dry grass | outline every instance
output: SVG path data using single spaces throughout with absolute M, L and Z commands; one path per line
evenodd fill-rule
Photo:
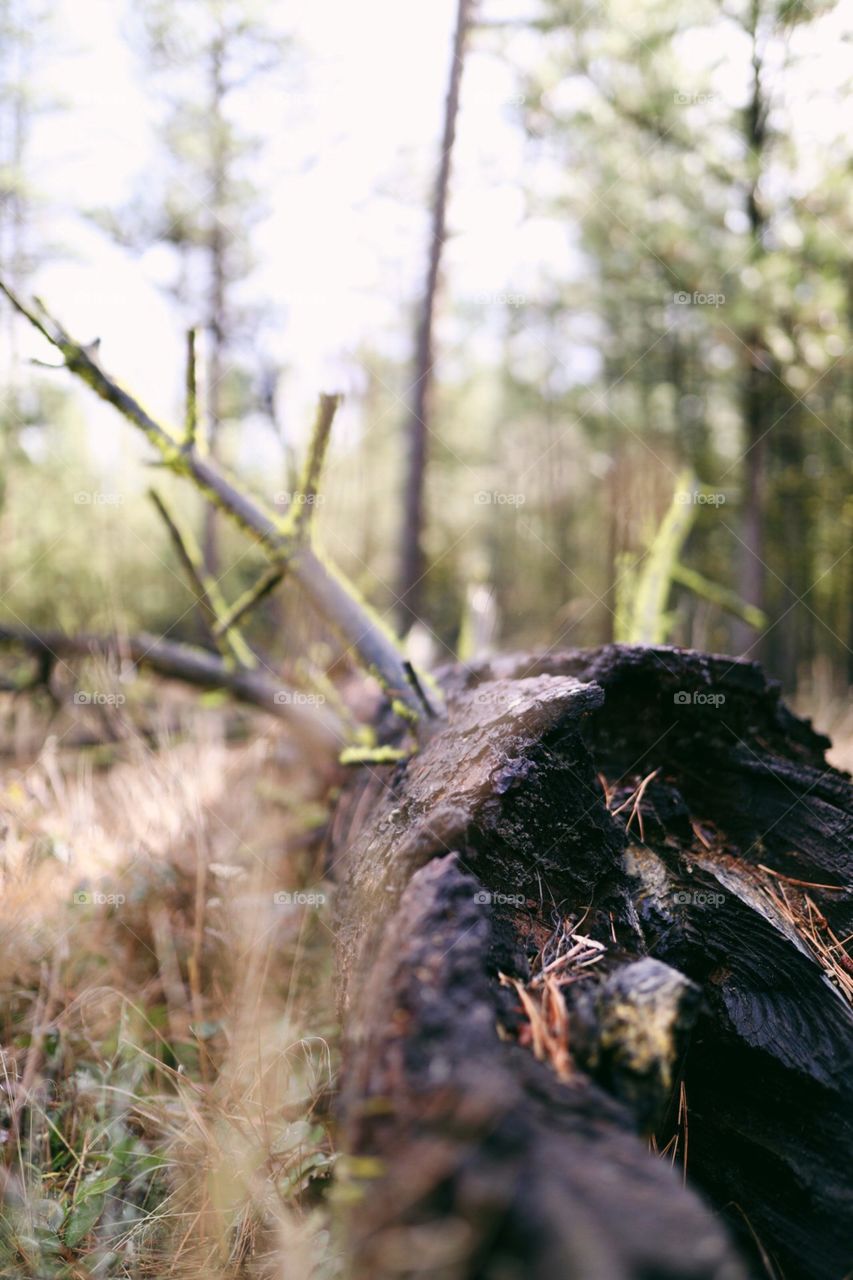
M 526 984 L 515 977 L 500 974 L 501 984 L 515 990 L 526 1020 L 519 1038 L 521 1043 L 529 1044 L 538 1060 L 549 1064 L 561 1080 L 568 1081 L 573 1073 L 570 1039 L 569 1015 L 562 988 L 584 979 L 590 967 L 600 963 L 606 950 L 603 944 L 577 933 L 572 921 L 564 920 L 548 938 L 540 951 L 530 982 Z
M 563 995 L 557 982 L 553 977 L 547 977 L 536 993 L 517 978 L 500 974 L 501 983 L 514 989 L 527 1020 L 520 1039 L 522 1043 L 529 1043 L 537 1060 L 549 1063 L 559 1078 L 567 1082 L 572 1076 L 572 1064 L 569 1043 L 569 1024 L 568 1013 Z
M 829 664 L 816 659 L 803 673 L 801 684 L 791 702 L 796 713 L 810 717 L 815 728 L 831 737 L 832 745 L 827 754 L 827 761 L 837 769 L 853 773 L 853 708 L 848 689 L 841 687 Z
M 765 888 L 780 914 L 796 931 L 808 950 L 833 984 L 847 1000 L 853 1003 L 853 959 L 847 949 L 853 937 L 839 938 L 807 889 L 846 893 L 845 887 L 814 884 L 787 876 L 762 865 L 761 870 L 767 877 Z
M 679 1084 L 678 1097 L 678 1106 L 675 1124 L 675 1131 L 662 1147 L 655 1134 L 649 1138 L 649 1151 L 663 1159 L 668 1159 L 673 1167 L 680 1159 L 683 1185 L 686 1185 L 689 1150 L 689 1111 L 685 1084 L 682 1079 Z
M 325 1107 L 336 1063 L 326 907 L 281 904 L 275 893 L 305 886 L 324 893 L 307 833 L 323 819 L 322 799 L 292 759 L 282 758 L 280 731 L 238 717 L 242 741 L 225 740 L 234 714 L 178 703 L 168 709 L 173 730 L 153 747 L 134 732 L 127 716 L 118 717 L 109 767 L 96 767 L 104 753 L 66 748 L 74 733 L 58 722 L 40 750 L 0 770 L 2 906 L 0 952 L 0 1138 L 4 1141 L 0 1171 L 0 1276 L 331 1276 L 338 1273 L 323 1192 L 333 1161 Z M 4 703 L 7 737 L 24 753 L 40 732 L 32 707 Z

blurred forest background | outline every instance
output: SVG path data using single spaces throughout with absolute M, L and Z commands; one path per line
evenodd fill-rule
M 22 297 L 40 296 L 75 336 L 99 342 L 102 365 L 165 421 L 183 421 L 186 331 L 197 330 L 200 420 L 208 448 L 285 515 L 319 391 L 344 392 L 316 521 L 319 540 L 390 624 L 409 626 L 418 660 L 436 664 L 481 647 L 554 649 L 639 638 L 625 604 L 680 511 L 684 538 L 664 613 L 651 626 L 672 643 L 758 658 L 849 757 L 853 563 L 850 142 L 852 3 L 518 0 L 273 4 L 271 0 L 0 0 L 0 274 Z M 7 898 L 2 1019 L 7 1116 L 2 1188 L 14 1228 L 0 1275 L 237 1274 L 247 1264 L 275 1275 L 286 1241 L 291 1275 L 340 1273 L 320 1188 L 336 1160 L 325 1109 L 334 1069 L 334 1013 L 328 990 L 328 920 L 310 911 L 261 919 L 281 885 L 318 884 L 310 843 L 325 821 L 326 796 L 270 722 L 173 689 L 168 700 L 130 682 L 96 708 L 4 694 L 3 871 Z M 186 486 L 152 467 L 145 441 L 55 364 L 57 356 L 5 302 L 0 309 L 0 626 L 201 638 L 196 602 L 146 490 L 155 479 L 196 533 L 229 601 L 256 579 L 261 558 Z M 340 672 L 333 643 L 289 584 L 254 617 L 252 637 L 273 668 Z M 89 678 L 60 663 L 58 687 L 116 690 L 115 673 Z M 89 892 L 104 874 L 114 899 L 101 911 Z M 346 1171 L 338 1167 L 336 1196 L 347 1200 Z
M 482 5 L 470 12 L 434 327 L 418 612 L 441 659 L 456 651 L 472 584 L 494 591 L 499 645 L 583 646 L 613 639 L 620 587 L 647 549 L 689 465 L 705 487 L 682 559 L 685 566 L 765 611 L 766 625 L 751 629 L 704 596 L 676 583 L 668 634 L 677 643 L 760 658 L 790 691 L 816 674 L 844 688 L 851 675 L 850 321 L 849 79 L 850 5 L 753 3 L 737 5 Z M 368 24 L 334 4 L 280 6 L 219 1 L 51 6 L 9 0 L 2 14 L 0 266 L 17 290 L 42 296 L 76 336 L 97 337 L 104 366 L 169 421 L 180 420 L 185 329 L 200 328 L 203 415 L 216 447 L 270 503 L 286 504 L 318 390 L 346 392 L 319 524 L 332 555 L 391 620 L 403 586 L 399 561 L 415 335 L 430 235 L 430 211 L 454 12 L 445 3 L 404 9 L 377 3 Z M 70 379 L 26 362 L 51 358 L 3 307 L 3 614 L 30 624 L 188 633 L 190 596 L 171 572 L 167 537 L 145 498 L 144 444 Z M 253 567 L 224 535 L 217 562 L 228 590 L 246 585 Z M 269 623 L 303 642 L 289 602 Z

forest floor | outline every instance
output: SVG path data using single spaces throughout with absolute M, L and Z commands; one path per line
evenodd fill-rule
M 129 710 L 74 707 L 57 712 L 23 698 L 2 703 L 4 757 L 0 758 L 2 904 L 0 910 L 0 1277 L 273 1276 L 288 1258 L 288 1277 L 328 1280 L 342 1272 L 331 1208 L 347 1194 L 346 1170 L 336 1164 L 329 1107 L 337 1065 L 330 890 L 322 878 L 319 848 L 331 798 L 318 790 L 277 726 L 265 718 L 145 685 Z M 838 767 L 853 769 L 853 712 L 812 691 L 795 702 L 835 739 L 830 758 Z M 106 730 L 117 739 L 106 745 L 85 745 Z
M 336 1065 L 328 893 L 317 869 L 317 847 L 328 812 L 274 724 L 263 718 L 161 692 L 141 735 L 136 715 L 84 709 L 87 738 L 106 727 L 120 739 L 106 746 L 81 746 L 81 716 L 19 700 L 2 705 L 5 754 L 0 769 L 2 904 L 0 908 L 0 1202 L 0 1276 L 215 1276 L 280 1274 L 280 1257 L 286 1251 L 289 1276 L 333 1276 L 338 1272 L 325 1202 L 333 1164 L 328 1107 Z M 301 888 L 316 902 L 287 902 Z

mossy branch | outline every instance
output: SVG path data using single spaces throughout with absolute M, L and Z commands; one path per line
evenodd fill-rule
M 185 415 L 184 448 L 192 448 L 196 442 L 198 422 L 198 411 L 196 365 L 196 331 L 193 327 L 187 331 L 186 365 L 185 376 Z
M 324 394 L 319 399 L 317 415 L 313 426 L 304 468 L 292 506 L 292 528 L 294 532 L 305 533 L 310 525 L 314 507 L 318 499 L 319 484 L 330 439 L 333 422 L 341 400 L 341 396 Z
M 622 556 L 618 572 L 615 639 L 623 643 L 656 645 L 667 641 L 672 619 L 666 610 L 672 583 L 678 583 L 696 595 L 741 618 L 758 631 L 767 625 L 766 615 L 759 609 L 743 601 L 735 592 L 706 578 L 700 573 L 681 564 L 679 557 L 697 515 L 696 497 L 703 492 L 695 476 L 686 470 L 679 477 L 671 505 L 659 527 L 642 562 L 629 556 Z
M 677 562 L 672 569 L 672 580 L 699 597 L 742 619 L 750 626 L 757 630 L 761 630 L 766 627 L 768 622 L 767 615 L 757 607 L 745 602 L 733 591 L 720 584 L 714 582 L 698 572 Z
M 102 370 L 94 354 L 71 337 L 40 303 L 25 305 L 1 279 L 0 288 L 12 304 L 63 356 L 66 367 L 147 436 L 168 469 L 191 480 L 210 503 L 222 511 L 249 536 L 256 540 L 280 569 L 284 565 L 298 581 L 321 616 L 356 655 L 364 668 L 374 675 L 391 698 L 402 704 L 413 718 L 420 718 L 424 710 L 441 711 L 436 693 L 431 693 L 429 706 L 425 708 L 426 695 L 413 684 L 396 639 L 354 588 L 293 527 L 293 519 L 283 521 L 245 493 L 227 472 L 150 415 L 138 401 Z
M 267 568 L 254 585 L 247 589 L 219 618 L 213 628 L 213 638 L 219 638 L 236 625 L 270 593 L 281 581 L 284 576 L 284 569 L 277 565 L 272 565 Z
M 678 478 L 677 487 L 670 506 L 654 537 L 643 562 L 637 569 L 626 634 L 617 635 L 616 639 L 627 643 L 656 645 L 665 641 L 669 627 L 666 608 L 671 587 L 673 567 L 676 563 L 696 516 L 695 495 L 698 491 L 698 482 L 691 472 L 684 472 Z
M 201 549 L 191 529 L 180 521 L 169 509 L 163 497 L 153 489 L 148 492 L 165 524 L 176 552 L 197 598 L 209 635 L 226 660 L 232 659 L 244 669 L 255 669 L 258 660 L 234 623 L 227 620 L 228 607 L 216 580 L 206 569 Z M 225 625 L 219 628 L 224 619 Z

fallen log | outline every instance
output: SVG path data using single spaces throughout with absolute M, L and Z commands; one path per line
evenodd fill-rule
M 757 664 L 672 649 L 613 647 L 538 658 L 511 657 L 442 673 L 449 714 L 414 760 L 361 773 L 341 799 L 332 832 L 329 862 L 337 882 L 338 958 L 345 1036 L 340 1116 L 353 1273 L 365 1277 L 515 1278 L 776 1277 L 839 1280 L 849 1272 L 853 1211 L 847 1173 L 853 1117 L 853 965 L 844 945 L 851 932 L 851 788 L 847 778 L 825 764 L 826 739 L 788 711 Z

